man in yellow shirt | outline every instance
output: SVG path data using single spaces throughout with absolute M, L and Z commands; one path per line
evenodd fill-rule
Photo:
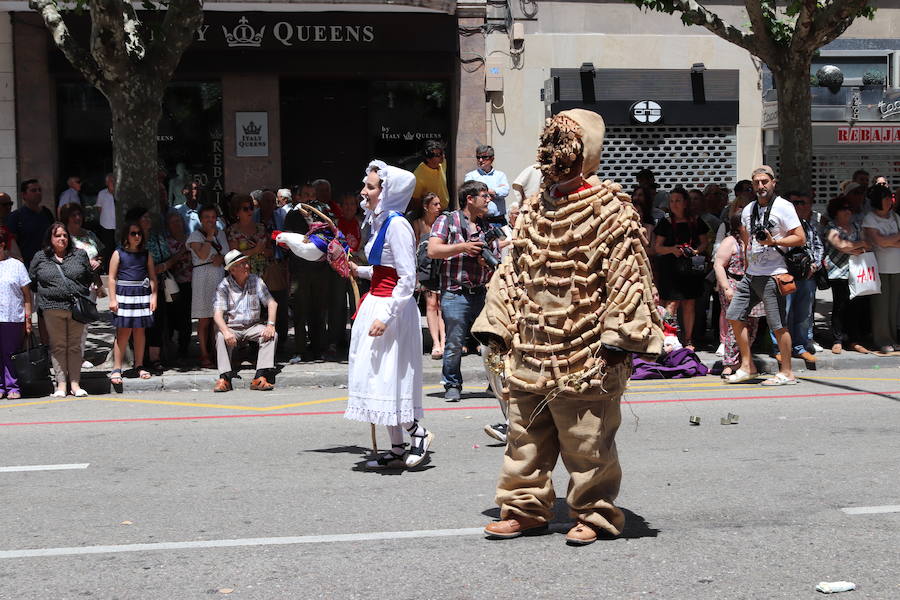
M 418 165 L 414 172 L 416 184 L 412 197 L 414 202 L 421 202 L 424 195 L 430 192 L 435 194 L 440 198 L 442 211 L 447 210 L 450 198 L 447 186 L 446 169 L 446 161 L 442 143 L 436 140 L 430 140 L 425 143 L 423 162 Z

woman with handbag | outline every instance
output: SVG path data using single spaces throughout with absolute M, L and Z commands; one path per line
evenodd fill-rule
M 886 186 L 875 185 L 868 194 L 872 210 L 864 218 L 862 223 L 866 239 L 874 246 L 881 286 L 881 293 L 873 295 L 871 301 L 871 311 L 873 342 L 881 353 L 900 352 L 900 344 L 897 339 L 898 311 L 900 304 L 900 217 L 893 210 L 896 203 L 896 196 Z
M 832 291 L 833 301 L 831 323 L 834 340 L 831 353 L 837 354 L 841 353 L 845 344 L 860 353 L 870 353 L 862 344 L 863 324 L 868 306 L 868 299 L 864 297 L 850 299 L 849 284 L 849 263 L 851 255 L 858 255 L 870 249 L 869 243 L 864 240 L 859 222 L 854 220 L 850 202 L 843 196 L 837 196 L 829 202 L 827 209 L 830 220 L 825 232 L 827 243 L 824 261 Z
M 168 245 L 165 235 L 154 231 L 150 213 L 146 208 L 140 206 L 130 209 L 126 215 L 126 221 L 138 222 L 143 234 L 143 239 L 145 247 L 153 261 L 155 269 L 158 294 L 158 300 L 153 316 L 153 324 L 145 330 L 148 349 L 149 371 L 155 375 L 162 375 L 165 369 L 163 362 L 164 354 L 162 350 L 166 343 L 171 304 L 166 301 L 164 293 L 166 282 L 171 276 L 169 272 L 172 266 L 177 262 L 178 258 L 173 256 Z M 168 285 L 175 287 L 174 281 Z
M 51 397 L 65 397 L 67 392 L 67 382 L 72 394 L 77 397 L 87 396 L 87 392 L 81 388 L 79 383 L 83 358 L 81 339 L 85 324 L 75 319 L 73 313 L 73 304 L 77 296 L 87 297 L 93 274 L 87 252 L 75 247 L 64 224 L 56 221 L 47 230 L 42 251 L 38 251 L 33 257 L 29 271 L 31 278 L 36 284 L 39 308 L 43 311 L 51 349 L 51 356 L 56 378 L 56 390 Z
M 213 345 L 210 336 L 210 332 L 213 313 L 213 302 L 217 286 L 224 277 L 224 257 L 230 249 L 227 241 L 226 234 L 218 228 L 217 220 L 218 214 L 215 206 L 205 205 L 199 210 L 200 227 L 189 235 L 187 242 L 191 255 L 194 269 L 192 287 L 191 317 L 198 320 L 198 334 L 200 350 L 200 362 L 202 368 L 213 368 L 214 364 L 210 357 L 210 349 Z
M 435 360 L 442 360 L 445 338 L 445 327 L 441 312 L 439 280 L 433 279 L 429 281 L 419 281 L 418 285 L 425 296 L 427 326 L 432 340 L 431 358 Z M 429 192 L 415 205 L 411 220 L 417 245 L 427 241 L 430 235 L 432 226 L 437 218 L 441 213 L 441 200 L 436 194 Z
M 169 330 L 166 335 L 169 340 L 173 332 L 178 332 L 178 358 L 184 358 L 188 357 L 192 328 L 190 312 L 192 291 L 191 292 L 192 272 L 191 259 L 186 245 L 187 235 L 184 229 L 182 216 L 172 209 L 166 217 L 166 225 L 168 233 L 166 241 L 173 260 L 168 272 L 172 274 L 179 289 L 169 309 Z
M 659 277 L 657 283 L 659 293 L 668 314 L 676 317 L 679 306 L 682 310 L 683 340 L 684 347 L 694 348 L 692 337 L 695 319 L 695 301 L 703 294 L 706 271 L 706 251 L 709 244 L 709 229 L 705 222 L 692 213 L 689 205 L 687 191 L 677 186 L 669 194 L 669 216 L 660 220 L 655 229 L 655 251 Z
M 114 314 L 113 324 L 116 328 L 114 351 L 114 367 L 109 376 L 113 385 L 122 385 L 122 363 L 129 340 L 134 335 L 134 370 L 141 379 L 148 379 L 152 375 L 142 366 L 145 349 L 145 328 L 153 326 L 153 315 L 157 305 L 157 283 L 153 258 L 146 248 L 143 230 L 138 222 L 128 221 L 120 232 L 120 244 L 111 257 L 108 278 L 110 300 L 109 307 Z
M 16 371 L 12 361 L 12 354 L 18 351 L 23 338 L 23 332 L 30 336 L 32 325 L 31 320 L 32 304 L 30 288 L 31 279 L 21 261 L 11 257 L 7 251 L 10 239 L 6 231 L 0 229 L 0 397 L 15 400 L 21 398 L 21 394 Z
M 83 228 L 83 209 L 81 205 L 76 203 L 70 203 L 63 206 L 60 210 L 60 219 L 65 225 L 75 247 L 84 250 L 88 256 L 93 275 L 93 279 L 90 287 L 89 298 L 96 303 L 97 298 L 105 296 L 100 277 L 100 270 L 102 266 L 102 259 L 101 254 L 105 247 L 93 231 Z M 82 354 L 84 354 L 87 336 L 88 327 L 85 326 L 82 335 Z M 84 361 L 81 368 L 92 368 L 93 364 L 88 361 Z

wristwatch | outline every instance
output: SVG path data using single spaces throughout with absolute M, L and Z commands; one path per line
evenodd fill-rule
M 266 324 L 270 326 L 275 326 L 276 323 L 272 321 L 267 321 L 267 323 Z

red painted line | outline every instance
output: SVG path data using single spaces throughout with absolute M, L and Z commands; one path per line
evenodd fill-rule
M 156 417 L 110 419 L 78 420 L 29 422 L 18 422 L 0 423 L 1 427 L 36 425 L 49 425 L 136 422 L 157 421 L 171 421 L 227 419 L 262 418 L 298 416 L 340 415 L 344 413 L 343 409 L 338 411 L 321 411 L 266 414 L 238 414 L 191 416 Z M 745 400 L 776 399 L 790 399 L 889 394 L 900 394 L 900 390 L 893 391 L 874 392 L 870 391 L 785 395 L 721 397 L 705 398 L 659 399 L 622 401 L 622 404 L 645 404 Z M 491 406 L 461 406 L 425 408 L 425 412 L 440 411 L 487 410 L 497 410 L 497 405 Z

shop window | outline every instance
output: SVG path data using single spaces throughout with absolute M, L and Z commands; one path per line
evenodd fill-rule
M 224 158 L 222 136 L 222 102 L 221 85 L 217 82 L 172 82 L 167 88 L 164 98 L 162 115 L 158 129 L 158 163 L 161 170 L 166 172 L 166 191 L 180 187 L 183 182 L 198 181 L 205 187 L 208 201 L 219 201 L 224 194 Z M 59 168 L 62 184 L 68 175 L 79 175 L 84 182 L 83 195 L 89 201 L 104 185 L 105 174 L 112 171 L 111 116 L 106 99 L 94 88 L 87 83 L 60 82 L 56 85 L 59 125 Z M 173 197 L 179 204 L 180 188 Z

